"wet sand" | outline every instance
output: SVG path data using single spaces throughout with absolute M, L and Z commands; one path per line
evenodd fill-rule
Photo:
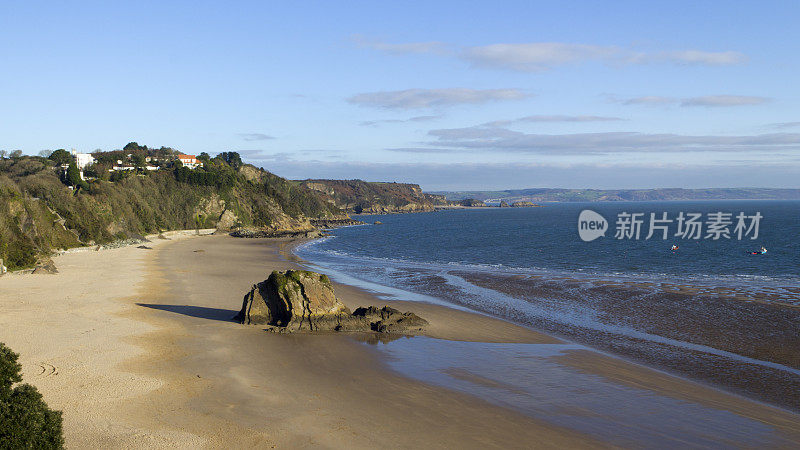
M 796 411 L 800 411 L 800 338 L 797 333 L 800 322 L 800 311 L 796 306 L 782 302 L 758 300 L 744 301 L 725 289 L 700 293 L 697 286 L 647 286 L 643 283 L 616 283 L 568 279 L 554 280 L 546 278 L 452 272 L 476 286 L 494 290 L 529 303 L 531 307 L 546 310 L 561 308 L 576 318 L 572 324 L 568 321 L 542 320 L 532 324 L 536 328 L 653 366 L 706 382 Z M 586 320 L 582 322 L 578 314 L 571 313 L 565 305 L 581 312 Z M 546 303 L 555 299 L 554 306 Z
M 62 255 L 55 259 L 59 275 L 10 275 L 0 279 L 0 339 L 21 355 L 25 380 L 38 387 L 51 406 L 64 411 L 67 446 L 78 448 L 117 447 L 335 447 L 362 448 L 380 446 L 409 448 L 478 447 L 597 447 L 641 443 L 627 416 L 613 416 L 616 396 L 646 408 L 658 408 L 668 398 L 682 403 L 664 411 L 674 430 L 660 442 L 692 444 L 693 434 L 681 435 L 681 422 L 698 422 L 710 410 L 721 414 L 702 442 L 729 445 L 730 432 L 743 426 L 760 431 L 748 445 L 800 446 L 800 416 L 571 345 L 529 329 L 483 315 L 427 304 L 379 300 L 369 293 L 350 286 L 336 285 L 336 294 L 349 306 L 387 304 L 422 315 L 432 323 L 426 337 L 378 341 L 371 335 L 279 335 L 230 322 L 248 288 L 273 270 L 298 267 L 288 251 L 292 243 L 286 240 L 248 240 L 214 235 L 152 242 L 153 250 L 130 248 Z M 519 372 L 483 372 L 489 364 L 469 366 L 470 352 L 488 345 L 512 350 L 496 361 Z M 577 419 L 581 416 L 602 415 L 604 409 L 619 440 Z M 404 351 L 424 343 L 444 351 L 439 361 L 427 360 L 429 354 Z M 564 390 L 538 389 L 528 375 L 536 372 Z M 430 379 L 424 371 L 410 372 L 410 368 L 440 367 Z M 536 356 L 544 348 L 562 348 L 550 356 Z M 496 401 L 501 390 L 513 393 L 502 403 Z M 558 407 L 558 421 L 549 416 Z M 553 398 L 533 397 L 558 392 Z M 682 404 L 700 405 L 689 411 Z

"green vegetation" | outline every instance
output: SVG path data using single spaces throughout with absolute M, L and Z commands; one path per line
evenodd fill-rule
M 193 170 L 173 164 L 171 158 L 176 151 L 165 146 L 154 150 L 131 142 L 124 149 L 158 160 L 162 170 L 107 171 L 119 158 L 128 161 L 126 150 L 94 153 L 98 163 L 92 170 L 100 176 L 88 182 L 82 181 L 72 160 L 66 172 L 61 167 L 58 150 L 47 158 L 36 156 L 0 157 L 0 256 L 10 270 L 34 266 L 38 257 L 56 250 L 85 245 L 102 244 L 129 237 L 169 230 L 214 227 L 224 211 L 233 213 L 241 226 L 290 228 L 311 219 L 341 216 L 342 211 L 322 198 L 317 193 L 261 169 L 242 163 L 238 154 L 232 151 L 207 160 L 203 167 Z M 67 185 L 79 187 L 73 191 Z
M 48 157 L 51 160 L 58 166 L 68 164 L 72 161 L 72 157 L 65 149 L 59 149 L 52 152 Z
M 400 183 L 370 182 L 359 180 L 330 180 L 310 179 L 301 181 L 301 185 L 320 192 L 325 198 L 349 212 L 359 213 L 370 213 L 424 211 L 433 211 L 435 207 L 444 205 L 448 203 L 444 197 L 423 193 L 419 185 Z
M 21 366 L 17 361 L 19 356 L 1 342 L 0 344 L 0 449 L 56 449 L 63 448 L 62 423 L 61 412 L 51 410 L 43 400 L 41 395 L 36 388 L 28 384 L 13 385 L 22 381 L 21 372 Z

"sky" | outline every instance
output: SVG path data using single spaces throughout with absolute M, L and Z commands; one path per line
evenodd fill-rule
M 36 154 L 43 149 L 114 150 L 132 141 L 153 147 L 169 146 L 190 154 L 238 151 L 246 161 L 290 179 L 329 178 L 419 183 L 425 190 L 482 190 L 539 187 L 598 188 L 800 187 L 800 26 L 800 2 L 689 1 L 590 1 L 264 2 L 228 1 L 45 2 L 0 1 L 0 149 Z

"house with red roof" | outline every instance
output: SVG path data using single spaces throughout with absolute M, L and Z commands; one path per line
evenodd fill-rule
M 177 158 L 184 166 L 193 169 L 202 165 L 201 161 L 197 160 L 196 156 L 194 155 L 179 154 Z

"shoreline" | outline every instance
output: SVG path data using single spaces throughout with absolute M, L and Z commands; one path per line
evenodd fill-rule
M 349 249 L 345 242 L 323 247 L 322 254 L 310 249 L 299 253 L 318 264 L 328 264 L 340 273 L 362 274 L 363 281 L 349 275 L 344 280 L 381 293 L 380 282 L 389 285 L 384 292 L 408 291 L 409 295 L 423 300 L 431 295 L 458 308 L 466 308 L 506 320 L 659 370 L 757 401 L 764 402 L 796 413 L 800 412 L 800 373 L 794 324 L 800 319 L 800 305 L 790 303 L 791 287 L 766 289 L 756 286 L 745 292 L 742 285 L 691 284 L 686 280 L 641 280 L 628 276 L 610 280 L 588 275 L 578 278 L 559 273 L 551 274 L 505 268 L 501 271 L 477 266 L 440 264 L 377 258 L 329 255 L 324 250 Z
M 68 447 L 204 447 L 284 445 L 367 448 L 378 445 L 442 447 L 521 446 L 534 441 L 545 447 L 611 446 L 620 444 L 590 426 L 595 416 L 563 408 L 593 396 L 552 398 L 559 410 L 549 411 L 548 404 L 535 402 L 531 411 L 489 401 L 476 391 L 505 392 L 509 387 L 477 369 L 443 369 L 448 378 L 471 387 L 465 391 L 398 372 L 386 355 L 398 355 L 418 344 L 531 350 L 558 347 L 560 341 L 506 321 L 441 306 L 402 301 L 386 302 L 356 287 L 336 284 L 336 293 L 347 306 L 394 303 L 431 321 L 427 336 L 368 345 L 356 335 L 279 335 L 231 322 L 245 291 L 272 271 L 291 268 L 295 263 L 284 258 L 297 239 L 238 239 L 225 236 L 203 236 L 161 241 L 151 251 L 133 247 L 62 255 L 55 259 L 61 273 L 0 279 L 0 339 L 21 355 L 25 381 L 38 387 L 51 407 L 63 410 Z M 671 398 L 732 414 L 739 419 L 721 422 L 723 432 L 770 429 L 763 442 L 800 443 L 800 420 L 797 415 L 596 353 L 565 352 L 561 362 L 552 357 L 510 360 L 544 376 L 559 367 L 576 380 L 603 379 L 595 396 L 603 392 L 603 406 L 585 406 L 613 412 L 618 389 L 665 399 L 666 411 L 678 418 L 683 407 Z M 58 366 L 58 375 L 38 376 L 40 361 Z M 629 416 L 614 418 L 626 430 Z

